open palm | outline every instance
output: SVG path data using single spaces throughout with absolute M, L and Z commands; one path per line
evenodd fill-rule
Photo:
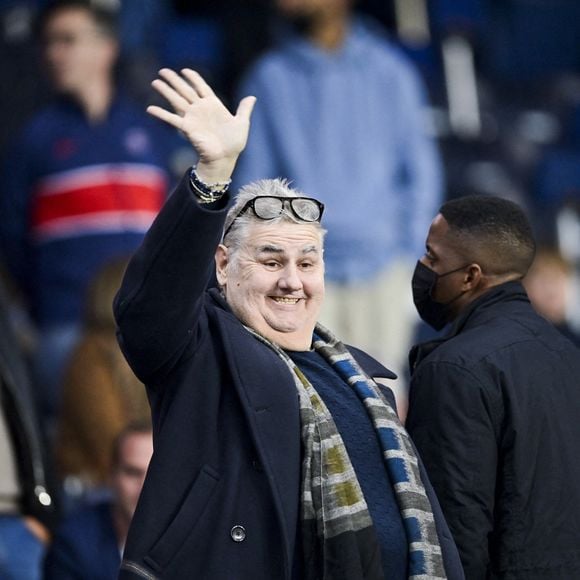
M 190 69 L 183 69 L 180 74 L 170 69 L 163 69 L 159 71 L 160 78 L 153 81 L 152 86 L 168 101 L 173 111 L 157 106 L 148 107 L 147 112 L 180 130 L 188 139 L 197 152 L 201 162 L 210 164 L 224 160 L 235 161 L 246 144 L 249 130 L 251 113 L 255 102 L 255 97 L 245 97 L 240 103 L 235 115 L 231 114 L 211 88 L 198 73 Z

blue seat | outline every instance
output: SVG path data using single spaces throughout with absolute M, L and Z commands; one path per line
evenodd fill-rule
M 178 70 L 183 67 L 191 67 L 201 71 L 218 69 L 223 66 L 224 54 L 224 32 L 219 22 L 212 18 L 185 18 L 181 17 L 174 19 L 169 23 L 161 51 L 161 59 L 164 65 Z
M 547 152 L 539 162 L 535 188 L 535 198 L 537 203 L 544 208 L 557 208 L 569 201 L 580 201 L 580 149 L 570 148 L 557 148 Z
M 580 3 L 576 0 L 504 0 L 493 5 L 490 25 L 485 28 L 484 49 L 481 54 L 482 69 L 490 76 L 502 81 L 531 81 L 550 77 L 565 71 L 580 70 L 580 52 L 577 47 L 580 36 Z

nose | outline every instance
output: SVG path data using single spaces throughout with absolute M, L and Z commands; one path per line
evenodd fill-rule
M 278 284 L 280 288 L 286 291 L 296 291 L 301 290 L 303 285 L 301 280 L 299 271 L 296 265 L 292 264 L 288 264 L 281 273 L 281 275 L 278 281 Z

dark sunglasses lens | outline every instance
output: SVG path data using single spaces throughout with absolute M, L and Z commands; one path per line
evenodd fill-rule
M 298 198 L 292 199 L 292 197 L 290 202 L 295 213 L 302 220 L 309 222 L 319 221 L 321 214 L 321 210 L 319 204 L 315 200 L 304 198 Z
M 258 218 L 266 220 L 272 219 L 278 216 L 282 213 L 283 205 L 283 200 L 273 197 L 255 197 L 253 206 L 255 214 Z

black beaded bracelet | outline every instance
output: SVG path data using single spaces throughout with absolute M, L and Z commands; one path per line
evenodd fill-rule
M 212 203 L 221 199 L 228 189 L 231 182 L 231 180 L 227 180 L 226 182 L 218 182 L 210 184 L 207 184 L 200 180 L 196 172 L 196 168 L 194 165 L 190 171 L 190 183 L 193 190 L 200 203 L 205 204 Z

